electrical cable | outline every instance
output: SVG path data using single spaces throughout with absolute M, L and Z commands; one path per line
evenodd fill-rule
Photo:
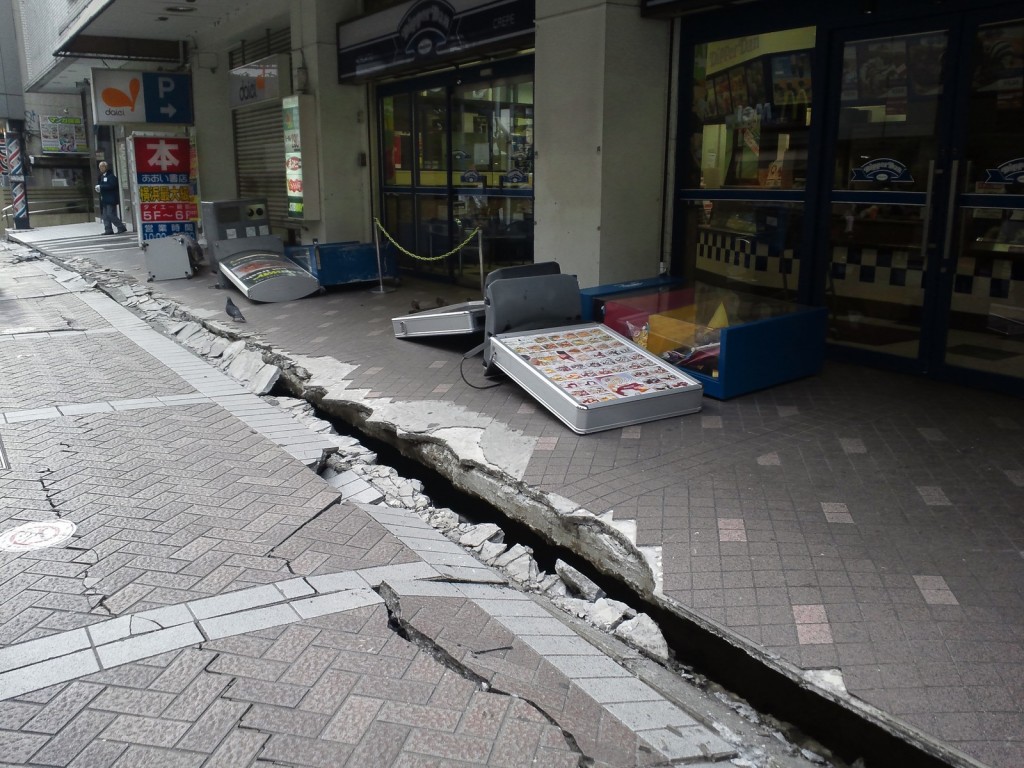
M 474 389 L 480 390 L 484 390 L 500 386 L 503 383 L 499 381 L 486 386 L 477 385 L 470 382 L 466 377 L 464 371 L 464 364 L 466 360 L 471 358 L 482 352 L 483 348 L 483 343 L 467 352 L 463 355 L 460 361 L 459 370 L 460 375 L 464 383 Z

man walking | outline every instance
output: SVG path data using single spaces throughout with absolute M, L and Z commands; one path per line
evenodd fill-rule
M 109 166 L 107 162 L 101 161 L 98 166 L 100 174 L 96 190 L 100 194 L 101 216 L 104 226 L 104 234 L 114 234 L 113 228 L 116 227 L 118 233 L 126 232 L 127 228 L 118 215 L 119 195 L 119 182 L 113 172 L 109 171 Z

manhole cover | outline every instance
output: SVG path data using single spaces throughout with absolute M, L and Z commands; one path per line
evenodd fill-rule
M 22 552 L 55 546 L 69 539 L 76 530 L 76 526 L 73 522 L 66 520 L 30 522 L 0 533 L 0 550 L 11 552 Z

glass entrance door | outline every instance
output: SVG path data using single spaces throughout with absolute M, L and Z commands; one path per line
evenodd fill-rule
M 836 148 L 830 203 L 826 297 L 830 310 L 830 341 L 866 354 L 886 355 L 914 371 L 947 372 L 954 368 L 1016 378 L 1024 377 L 1024 110 L 1024 20 L 984 21 L 957 17 L 907 28 L 885 29 L 883 34 L 850 36 L 840 41 L 842 81 L 834 107 Z
M 498 64 L 380 88 L 382 224 L 403 250 L 398 263 L 405 272 L 448 279 L 467 286 L 481 286 L 481 266 L 485 273 L 494 267 L 533 262 L 533 85 L 532 60 L 512 60 L 499 72 Z

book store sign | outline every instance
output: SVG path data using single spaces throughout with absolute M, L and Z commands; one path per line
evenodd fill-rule
M 531 33 L 534 27 L 535 0 L 499 0 L 492 2 L 477 0 L 414 0 L 337 26 L 339 82 L 415 66 L 425 62 L 435 63 L 455 59 L 483 46 Z
M 286 54 L 277 54 L 234 68 L 230 72 L 230 83 L 229 100 L 232 108 L 237 108 L 277 100 L 290 94 L 290 60 Z

